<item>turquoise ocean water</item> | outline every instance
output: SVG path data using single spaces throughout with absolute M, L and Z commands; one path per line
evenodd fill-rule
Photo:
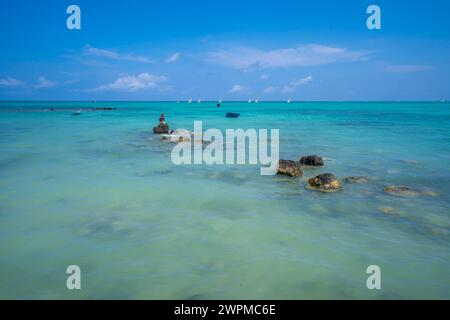
M 260 103 L 226 102 L 218 109 L 214 103 L 138 102 L 0 102 L 0 298 L 63 299 L 299 299 L 314 298 L 369 299 L 450 298 L 450 103 L 425 102 L 392 103 L 336 102 L 264 102 Z M 302 155 L 317 154 L 326 158 L 325 168 L 305 170 L 304 177 L 293 179 L 277 176 L 259 176 L 259 166 L 174 166 L 169 158 L 173 144 L 162 143 L 150 130 L 164 111 L 171 128 L 193 129 L 193 120 L 203 120 L 203 129 L 214 128 L 280 128 L 280 158 L 296 160 Z M 332 172 L 344 183 L 340 193 L 318 193 L 304 188 L 307 179 L 323 172 Z M 79 264 L 82 274 L 82 291 L 66 290 L 66 266 Z M 382 274 L 382 290 L 369 291 L 366 286 L 366 267 L 379 264 Z M 403 185 L 420 190 L 418 195 L 397 197 L 382 192 L 387 185 Z M 116 107 L 115 111 L 86 111 L 80 116 L 72 116 L 71 110 L 81 107 Z M 352 176 L 369 176 L 369 182 L 362 184 L 345 184 L 342 178 Z M 227 111 L 241 112 L 239 119 L 224 118 Z

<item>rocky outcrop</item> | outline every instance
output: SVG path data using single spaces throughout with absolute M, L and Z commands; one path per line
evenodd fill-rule
M 300 159 L 300 165 L 305 166 L 323 166 L 324 164 L 323 158 L 319 156 L 315 155 L 311 155 L 309 156 L 305 156 Z
M 307 184 L 306 187 L 308 189 L 320 191 L 325 192 L 333 192 L 338 191 L 341 189 L 341 185 L 339 181 L 334 174 L 330 173 L 326 173 L 317 176 L 314 178 L 309 179 Z
M 303 175 L 303 172 L 300 167 L 299 163 L 294 161 L 288 160 L 279 160 L 277 171 L 277 174 L 282 175 L 287 175 L 293 177 L 298 177 Z
M 164 123 L 161 123 L 154 127 L 153 128 L 153 133 L 158 134 L 165 134 L 169 133 L 169 127 L 168 125 Z

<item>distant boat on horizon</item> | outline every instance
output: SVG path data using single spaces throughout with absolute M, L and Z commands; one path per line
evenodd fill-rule
M 287 103 L 291 103 L 291 99 L 289 98 L 287 101 Z
M 192 99 L 191 97 L 188 101 L 188 103 L 192 103 Z
M 248 103 L 251 103 L 252 101 L 252 99 L 250 99 L 249 98 Z

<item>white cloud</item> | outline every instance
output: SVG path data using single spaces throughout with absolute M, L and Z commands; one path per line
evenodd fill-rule
M 268 87 L 263 90 L 263 94 L 269 94 L 277 92 L 280 89 L 276 86 L 270 86 Z
M 9 77 L 5 77 L 7 78 L 0 79 L 0 86 L 5 87 L 16 87 L 23 86 L 25 83 L 22 81 L 18 80 L 14 78 Z
M 309 44 L 294 48 L 278 49 L 266 51 L 254 48 L 236 48 L 229 50 L 210 52 L 207 57 L 208 61 L 236 69 L 245 70 L 251 68 L 299 67 L 321 65 L 339 62 L 359 60 L 368 56 L 369 52 L 365 51 L 355 51 L 344 48 L 333 47 L 314 44 Z
M 403 74 L 406 73 L 413 73 L 425 71 L 432 69 L 432 67 L 427 65 L 391 65 L 385 68 L 387 72 Z
M 137 62 L 148 63 L 155 63 L 155 61 L 149 57 L 143 56 L 138 56 L 131 53 L 121 54 L 115 51 L 102 49 L 93 47 L 88 45 L 84 48 L 83 55 L 88 56 L 117 60 Z
M 313 77 L 311 76 L 307 76 L 307 77 L 289 82 L 289 83 L 281 87 L 277 86 L 270 86 L 265 88 L 262 92 L 264 94 L 270 94 L 275 93 L 280 91 L 284 93 L 288 93 L 293 91 L 297 88 L 301 86 L 303 86 L 313 81 Z
M 181 56 L 182 55 L 178 52 L 175 53 L 166 58 L 165 62 L 168 63 L 173 63 L 177 61 Z
M 227 92 L 232 93 L 240 93 L 247 92 L 248 90 L 247 88 L 238 84 L 234 85 L 233 85 L 231 89 Z
M 62 83 L 63 86 L 69 85 L 73 84 L 78 83 L 82 80 L 78 79 L 69 79 L 71 80 L 67 80 Z
M 127 76 L 121 77 L 117 79 L 112 83 L 100 86 L 94 89 L 87 91 L 119 91 L 134 92 L 139 90 L 148 89 L 163 89 L 162 84 L 168 79 L 164 76 L 158 76 L 147 73 L 142 73 L 137 76 Z
M 57 82 L 52 81 L 45 78 L 45 77 L 42 76 L 38 78 L 37 83 L 34 87 L 35 89 L 50 88 L 55 87 L 57 84 Z
M 93 59 L 82 59 L 80 62 L 84 65 L 92 67 L 102 67 L 107 66 L 107 63 Z
M 292 81 L 283 87 L 282 91 L 285 92 L 291 92 L 295 90 L 296 88 L 307 84 L 313 81 L 313 77 L 311 76 L 307 76 L 307 77 L 300 79 Z
M 260 80 L 264 81 L 265 80 L 269 79 L 270 76 L 266 74 L 262 74 L 259 79 Z
M 313 77 L 311 76 L 307 76 L 307 77 L 289 82 L 289 83 L 281 87 L 277 86 L 270 86 L 266 88 L 261 92 L 264 94 L 269 94 L 281 91 L 281 92 L 286 93 L 293 92 L 297 88 L 305 85 L 313 81 Z

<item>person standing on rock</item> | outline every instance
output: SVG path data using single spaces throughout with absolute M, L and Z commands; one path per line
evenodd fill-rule
M 162 113 L 159 119 L 160 124 L 165 124 L 165 115 L 166 114 Z
M 159 124 L 157 126 L 153 127 L 153 133 L 160 134 L 165 134 L 169 133 L 169 126 L 166 124 L 165 119 L 165 115 L 163 112 L 160 116 L 159 120 Z

